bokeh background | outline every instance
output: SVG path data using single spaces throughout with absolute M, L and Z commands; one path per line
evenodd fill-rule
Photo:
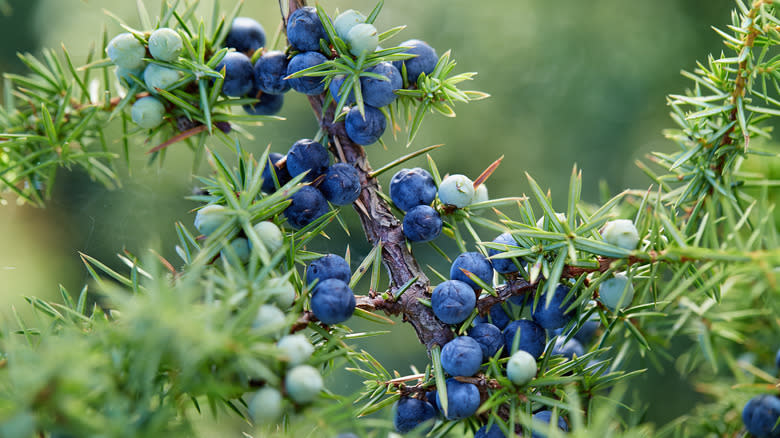
M 491 197 L 520 195 L 528 189 L 522 172 L 527 171 L 564 201 L 569 174 L 574 162 L 583 170 L 585 199 L 597 202 L 599 183 L 604 181 L 613 193 L 627 187 L 648 187 L 650 182 L 633 164 L 651 150 L 669 151 L 675 148 L 660 132 L 671 125 L 664 96 L 689 86 L 679 73 L 723 47 L 710 25 L 728 23 L 733 0 L 656 0 L 649 2 L 605 0 L 543 2 L 532 0 L 496 0 L 484 3 L 455 0 L 387 0 L 377 25 L 381 30 L 404 23 L 409 27 L 392 42 L 413 38 L 425 39 L 440 52 L 451 49 L 460 72 L 476 71 L 480 74 L 466 87 L 491 93 L 490 99 L 456 107 L 458 119 L 430 115 L 410 150 L 404 149 L 404 136 L 387 141 L 387 151 L 379 145 L 371 146 L 368 154 L 375 168 L 419 147 L 445 142 L 446 146 L 432 153 L 442 173 L 462 173 L 474 177 L 500 155 L 506 158 L 488 183 Z M 176 261 L 174 221 L 192 224 L 194 203 L 183 199 L 196 187 L 192 176 L 207 168 L 192 169 L 192 156 L 183 145 L 174 145 L 163 166 L 147 166 L 144 152 L 153 145 L 136 143 L 129 168 L 123 170 L 121 189 L 107 190 L 78 173 L 61 171 L 55 196 L 44 210 L 16 205 L 12 199 L 0 208 L 0 319 L 10 325 L 12 305 L 29 317 L 23 295 L 37 295 L 55 299 L 59 283 L 75 292 L 89 279 L 77 255 L 80 250 L 118 267 L 116 253 L 124 249 L 143 255 L 151 246 Z M 103 0 L 7 0 L 0 21 L 0 71 L 23 72 L 15 53 L 65 44 L 76 58 L 82 60 L 105 26 L 110 36 L 121 31 L 103 12 L 104 7 L 138 26 L 134 3 Z M 241 144 L 259 155 L 268 144 L 282 154 L 296 139 L 313 136 L 317 129 L 304 96 L 290 93 L 281 114 L 288 119 L 250 130 L 254 138 Z M 389 367 L 407 373 L 411 363 L 423 369 L 428 361 L 410 326 L 393 325 L 391 335 L 361 344 Z M 692 394 L 669 366 L 668 370 L 653 371 L 636 383 L 646 385 L 649 380 L 664 403 L 649 403 L 647 418 L 659 424 L 687 412 Z M 242 14 L 257 18 L 272 35 L 280 22 L 276 0 L 252 0 L 245 3 Z M 348 242 L 336 224 L 328 230 L 333 239 L 313 249 L 344 253 Z M 354 8 L 368 13 L 374 5 L 371 1 L 321 0 L 327 10 Z M 358 232 L 349 242 L 354 266 L 370 249 Z M 339 374 L 330 384 L 341 393 L 360 388 L 358 380 Z M 423 262 L 445 269 L 443 260 L 427 253 L 427 245 L 416 249 Z M 355 212 L 346 210 L 345 219 L 357 227 Z M 147 1 L 150 11 L 158 10 L 159 0 Z M 355 329 L 377 329 L 358 320 Z M 425 165 L 422 157 L 409 165 Z M 225 0 L 226 11 L 234 2 Z

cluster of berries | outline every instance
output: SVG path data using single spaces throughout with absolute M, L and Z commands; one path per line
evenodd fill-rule
M 486 186 L 482 184 L 475 189 L 472 181 L 464 175 L 450 175 L 445 177 L 437 189 L 432 174 L 421 168 L 405 169 L 397 172 L 392 178 L 390 184 L 390 197 L 395 206 L 405 212 L 403 220 L 403 231 L 407 239 L 414 242 L 426 242 L 434 239 L 441 234 L 443 223 L 441 217 L 437 210 L 431 206 L 437 195 L 442 204 L 462 208 L 476 202 L 488 201 L 488 194 Z
M 780 396 L 773 394 L 761 394 L 750 399 L 744 407 L 742 411 L 742 419 L 744 424 L 750 435 L 759 438 L 780 438 Z M 780 369 L 780 350 L 778 350 L 775 359 L 775 364 L 776 368 Z
M 356 306 L 356 300 L 353 292 L 349 286 L 351 275 L 349 264 L 345 259 L 335 254 L 328 254 L 310 263 L 306 270 L 306 280 L 309 285 L 314 285 L 311 296 L 311 309 L 315 316 L 322 322 L 329 325 L 341 323 L 349 319 L 352 315 Z
M 339 206 L 352 204 L 360 196 L 361 186 L 359 173 L 352 165 L 345 163 L 336 163 L 331 165 L 328 150 L 319 142 L 309 139 L 302 139 L 295 142 L 285 155 L 270 153 L 262 173 L 262 190 L 267 193 L 272 193 L 298 175 L 306 173 L 302 180 L 311 183 L 302 187 L 290 197 L 291 203 L 284 213 L 289 224 L 294 228 L 301 229 L 329 211 L 328 202 Z

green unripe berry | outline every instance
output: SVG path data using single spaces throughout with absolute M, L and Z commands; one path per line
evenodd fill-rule
M 114 37 L 108 44 L 106 48 L 106 53 L 114 64 L 121 68 L 128 70 L 137 70 L 143 68 L 145 63 L 144 58 L 146 54 L 146 49 L 143 44 L 130 33 L 123 33 Z
M 460 208 L 468 206 L 474 198 L 475 192 L 472 181 L 464 175 L 458 174 L 448 176 L 440 183 L 438 190 L 438 195 L 440 200 L 443 204 L 450 205 Z
M 294 366 L 299 365 L 307 361 L 311 356 L 314 351 L 314 348 L 306 336 L 298 334 L 284 336 L 278 341 L 277 346 L 285 355 L 290 366 Z
M 248 239 L 241 237 L 237 237 L 230 242 L 231 251 L 223 250 L 220 252 L 220 256 L 231 262 L 237 261 L 241 264 L 246 264 L 250 258 L 250 251 Z
M 352 28 L 359 24 L 365 23 L 366 18 L 361 12 L 350 9 L 343 12 L 332 22 L 337 34 L 342 40 L 347 41 L 347 35 Z
M 356 25 L 349 30 L 346 40 L 350 46 L 350 52 L 355 56 L 359 56 L 363 53 L 373 53 L 376 49 L 379 43 L 377 30 L 372 24 L 362 23 Z
M 533 356 L 529 353 L 523 350 L 517 350 L 510 358 L 506 365 L 507 375 L 510 381 L 516 385 L 524 385 L 532 380 L 536 376 L 537 370 L 537 363 Z
M 194 223 L 194 224 L 198 231 L 204 235 L 209 236 L 221 226 L 225 222 L 229 219 L 228 211 L 223 205 L 208 205 L 198 210 Z M 149 99 L 155 99 L 150 97 Z
M 134 123 L 146 129 L 152 129 L 158 126 L 163 122 L 163 118 L 165 114 L 165 107 L 158 99 L 148 96 L 138 100 L 131 106 L 131 117 Z
M 606 223 L 601 233 L 606 242 L 619 247 L 630 250 L 636 249 L 639 239 L 638 231 L 632 221 L 627 219 L 619 219 Z
M 131 79 L 131 76 L 134 76 L 140 80 L 143 76 L 143 70 L 139 69 L 133 70 L 129 70 L 119 67 L 116 70 L 116 76 L 121 85 L 129 88 L 137 83 Z
M 489 200 L 488 189 L 484 183 L 478 186 L 475 190 L 475 194 L 472 203 L 476 203 L 485 202 Z
M 282 334 L 285 323 L 285 314 L 274 305 L 262 305 L 258 310 L 255 320 L 252 325 L 253 328 L 259 331 L 263 334 L 269 334 L 275 338 L 281 336 Z
M 255 393 L 249 403 L 248 407 L 251 418 L 257 423 L 271 423 L 280 417 L 282 413 L 282 407 L 283 399 L 281 393 L 276 389 L 269 387 L 264 387 Z
M 157 94 L 156 89 L 166 89 L 181 79 L 181 72 L 177 70 L 172 69 L 155 64 L 149 64 L 144 71 L 144 81 L 149 91 L 154 94 Z
M 566 222 L 567 218 L 565 213 L 555 213 L 555 215 L 559 222 L 564 223 L 562 222 Z M 537 220 L 536 225 L 537 228 L 544 228 L 545 216 L 542 216 Z M 554 228 L 551 226 L 553 225 L 548 225 L 548 229 Z M 548 223 L 549 224 L 549 220 Z
M 300 365 L 291 369 L 288 373 L 285 379 L 285 387 L 288 395 L 297 403 L 308 403 L 316 399 L 323 387 L 323 381 L 319 371 L 313 367 L 308 365 Z
M 634 290 L 633 286 L 627 277 L 622 274 L 617 274 L 613 277 L 602 282 L 599 287 L 599 300 L 612 311 L 625 308 L 633 300 L 634 294 Z
M 155 59 L 163 61 L 172 62 L 177 60 L 183 48 L 183 43 L 181 38 L 177 32 L 169 28 L 161 28 L 152 32 L 148 42 L 149 50 L 151 54 Z
M 269 296 L 270 301 L 276 304 L 281 309 L 289 309 L 293 304 L 296 297 L 296 291 L 294 286 L 286 278 L 272 278 L 267 281 L 265 291 Z
M 284 243 L 284 235 L 278 226 L 272 222 L 267 221 L 263 221 L 254 225 L 253 228 L 269 253 L 273 253 L 282 247 Z

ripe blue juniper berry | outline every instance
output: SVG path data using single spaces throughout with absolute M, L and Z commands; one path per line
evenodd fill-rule
M 339 279 L 333 278 L 329 278 L 324 280 L 317 284 L 312 292 L 311 301 L 311 307 L 312 311 L 317 318 L 324 323 L 329 325 L 341 323 L 349 319 L 352 315 L 356 306 L 356 300 L 353 292 L 349 287 L 347 283 Z
M 327 58 L 318 52 L 312 51 L 298 53 L 289 61 L 287 69 L 287 76 L 292 75 L 297 72 L 326 62 Z M 322 93 L 326 87 L 321 77 L 313 76 L 300 76 L 302 77 L 291 78 L 287 80 L 290 86 L 295 90 L 303 94 L 310 95 L 317 95 Z
M 286 78 L 288 65 L 289 61 L 285 53 L 280 51 L 270 51 L 263 54 L 256 62 L 253 68 L 254 72 L 255 83 L 258 89 L 264 93 L 273 94 L 283 94 L 290 90 L 291 87 L 289 82 Z
M 291 204 L 285 209 L 284 214 L 289 224 L 295 229 L 299 229 L 304 227 L 323 215 L 328 212 L 329 208 L 328 203 L 320 191 L 313 187 L 309 186 L 303 186 L 290 197 Z
M 569 286 L 560 283 L 556 288 L 551 302 L 547 306 L 547 291 L 541 296 L 532 314 L 533 320 L 545 329 L 555 329 L 563 327 L 576 315 L 576 310 L 566 311 L 574 298 L 570 298 L 564 302 L 570 290 Z
M 224 43 L 225 47 L 232 48 L 239 52 L 253 52 L 265 46 L 266 36 L 264 29 L 261 24 L 249 17 L 235 17 L 232 22 Z
M 443 346 L 441 353 L 441 361 L 443 370 L 452 376 L 472 376 L 478 372 L 482 363 L 483 353 L 481 345 L 475 340 L 469 336 L 458 336 Z
M 421 168 L 414 168 L 412 169 L 402 169 L 393 176 L 390 182 L 389 190 L 391 199 L 397 208 L 403 211 L 408 211 L 419 205 L 429 205 L 434 201 L 437 190 L 435 183 L 431 174 L 427 171 Z
M 478 342 L 482 351 L 482 358 L 483 362 L 494 356 L 504 345 L 504 338 L 500 329 L 494 325 L 489 323 L 477 323 L 468 331 L 468 335 L 476 341 Z
M 577 340 L 573 338 L 567 342 L 564 336 L 557 336 L 555 339 L 555 343 L 551 354 L 557 355 L 561 355 L 566 357 L 571 360 L 575 355 L 579 357 L 580 356 L 584 355 L 585 351 L 581 343 Z
M 389 80 L 383 80 L 363 75 L 360 79 L 362 93 L 364 102 L 370 106 L 381 107 L 388 105 L 394 101 L 398 96 L 393 92 L 399 89 L 403 86 L 401 75 L 397 69 L 390 62 L 383 62 L 365 70 L 366 72 L 381 75 Z
M 463 269 L 475 275 L 486 284 L 491 285 L 493 274 L 493 268 L 490 262 L 485 256 L 478 252 L 467 252 L 459 255 L 452 263 L 450 271 L 450 278 L 454 280 L 459 280 L 465 282 L 475 290 L 482 289 L 479 285 L 468 277 L 463 271 Z
M 364 105 L 365 113 L 365 117 L 361 115 L 358 106 L 353 106 L 346 115 L 345 126 L 348 137 L 357 144 L 364 146 L 370 145 L 378 141 L 381 136 L 384 132 L 386 127 L 386 119 L 384 115 L 380 110 L 369 105 Z
M 455 280 L 448 280 L 439 284 L 433 291 L 431 297 L 431 303 L 434 314 L 443 322 L 447 324 L 457 324 L 464 321 L 471 313 L 475 307 L 476 303 L 476 297 L 474 292 L 469 285 L 461 281 Z
M 328 254 L 311 262 L 307 268 L 306 273 L 306 279 L 308 284 L 312 284 L 316 280 L 322 282 L 327 279 L 338 279 L 348 284 L 351 276 L 350 266 L 344 258 L 336 254 Z
M 772 394 L 761 394 L 750 399 L 743 409 L 742 414 L 743 423 L 750 434 L 758 438 L 775 438 L 780 437 L 780 426 L 776 426 L 780 417 L 780 397 Z
M 243 53 L 235 52 L 228 52 L 225 56 L 217 65 L 216 69 L 219 73 L 225 68 L 224 77 L 224 81 L 222 87 L 222 91 L 225 95 L 233 97 L 242 97 L 248 94 L 254 86 L 254 73 L 250 58 Z
M 445 417 L 450 420 L 457 420 L 470 417 L 474 414 L 479 407 L 480 401 L 480 395 L 479 390 L 475 384 L 461 382 L 449 377 L 446 381 L 448 408 L 446 412 Z M 440 411 L 445 412 L 442 408 L 440 394 L 437 394 L 437 404 Z
M 443 226 L 443 222 L 439 213 L 433 208 L 427 205 L 420 205 L 409 210 L 405 215 L 403 219 L 403 233 L 408 240 L 414 242 L 426 242 L 434 239 L 440 235 Z
M 300 51 L 316 51 L 320 49 L 320 39 L 325 39 L 327 42 L 327 35 L 315 8 L 310 6 L 306 6 L 298 9 L 289 15 L 287 23 L 287 36 L 290 43 L 294 48 Z
M 526 266 L 525 260 L 516 258 L 491 258 L 490 260 L 494 269 L 499 273 L 506 274 L 515 273 L 519 271 L 516 263 Z M 501 234 L 492 241 L 493 243 L 510 246 L 509 250 L 512 250 L 511 246 L 520 249 L 518 244 L 509 232 Z M 488 255 L 492 257 L 499 254 L 508 251 L 490 248 L 488 250 Z
M 533 417 L 534 420 L 541 421 L 549 424 L 552 418 L 552 412 L 548 410 L 543 410 L 534 414 Z M 568 432 L 568 426 L 562 416 L 558 415 L 558 428 L 563 431 Z M 535 429 L 532 434 L 532 438 L 547 438 L 547 435 Z
M 332 97 L 335 102 L 339 102 L 342 96 L 341 87 L 345 80 L 345 75 L 334 76 L 329 86 L 329 91 Z M 351 105 L 355 103 L 355 99 L 354 90 L 350 88 L 348 97 L 344 105 Z
M 401 61 L 394 61 L 395 67 L 402 72 L 402 65 L 405 64 L 407 81 L 411 84 L 415 84 L 420 74 L 424 73 L 427 75 L 433 72 L 438 60 L 435 50 L 431 46 L 424 42 L 416 39 L 411 39 L 400 44 L 399 46 L 410 47 L 405 53 L 417 55 L 416 57 Z
M 316 178 L 325 173 L 329 166 L 329 155 L 327 150 L 323 145 L 316 141 L 309 139 L 302 139 L 297 141 L 292 145 L 287 154 L 287 169 L 291 178 L 308 171 L 303 181 L 314 181 Z
M 506 312 L 499 302 L 491 306 L 491 307 L 487 316 L 479 315 L 474 319 L 474 323 L 490 323 L 496 326 L 498 329 L 503 330 L 506 326 L 511 320 L 511 318 Z
M 423 423 L 428 422 L 428 424 L 425 428 L 420 430 L 420 433 L 426 433 L 432 429 L 433 425 L 433 420 L 437 414 L 436 410 L 428 401 L 407 397 L 403 397 L 395 404 L 393 423 L 396 431 L 403 434 L 410 432 Z
M 517 349 L 525 351 L 529 353 L 536 359 L 540 357 L 544 351 L 546 346 L 546 334 L 544 329 L 536 323 L 530 320 L 524 319 L 520 319 L 509 323 L 503 331 L 504 338 L 507 354 L 513 353 L 514 338 L 518 333 L 520 337 Z
M 345 163 L 336 163 L 328 168 L 322 181 L 319 187 L 326 199 L 333 204 L 338 205 L 348 205 L 352 203 L 359 197 L 361 189 L 360 178 L 357 170 L 352 165 Z
M 256 115 L 273 115 L 278 113 L 282 109 L 284 101 L 284 96 L 260 92 L 257 90 L 252 90 L 247 97 L 253 97 L 258 99 L 258 102 L 250 104 L 245 104 L 241 107 L 247 114 Z
M 287 170 L 286 165 L 280 168 L 275 166 L 275 164 L 284 158 L 284 155 L 277 153 L 269 153 L 268 158 L 268 162 L 264 167 L 262 173 L 262 191 L 269 194 L 276 192 L 276 185 L 272 173 L 273 171 L 275 175 L 280 187 L 290 181 L 291 177 Z
M 482 426 L 475 434 L 473 438 L 505 438 L 505 435 L 498 425 L 494 423 L 489 429 L 487 425 Z

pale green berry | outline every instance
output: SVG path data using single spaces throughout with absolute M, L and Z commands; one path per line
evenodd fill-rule
M 252 226 L 267 250 L 271 253 L 275 252 L 283 246 L 284 242 L 284 235 L 278 226 L 272 222 L 268 221 L 263 221 Z
M 225 250 L 220 251 L 220 256 L 232 262 L 237 261 L 242 264 L 246 264 L 250 258 L 250 251 L 248 239 L 241 237 L 237 237 L 230 242 L 231 251 Z
M 565 213 L 555 213 L 557 220 L 562 223 L 566 222 L 567 218 Z M 537 220 L 536 225 L 537 228 L 543 228 L 545 220 L 545 216 L 542 216 Z M 551 229 L 554 228 L 550 225 L 547 226 Z M 549 225 L 549 220 L 548 223 Z
M 287 335 L 283 337 L 278 341 L 277 346 L 284 354 L 290 366 L 294 366 L 299 365 L 307 361 L 311 356 L 314 351 L 314 348 L 306 336 L 301 334 L 295 334 L 293 335 Z
M 255 320 L 252 325 L 253 328 L 265 334 L 270 334 L 274 337 L 280 337 L 285 324 L 285 314 L 274 305 L 262 305 L 258 310 Z
M 183 43 L 179 34 L 171 28 L 161 28 L 152 32 L 148 41 L 149 50 L 151 54 L 155 59 L 163 61 L 172 62 L 177 60 L 183 48 Z
M 140 80 L 143 76 L 143 69 L 129 70 L 119 67 L 116 70 L 116 76 L 120 83 L 122 85 L 129 88 L 137 84 L 131 77 L 132 76 Z
M 267 281 L 265 291 L 269 296 L 270 301 L 276 304 L 281 309 L 289 309 L 292 305 L 296 297 L 296 291 L 294 286 L 286 278 L 272 278 Z
M 537 363 L 533 356 L 529 353 L 523 350 L 517 350 L 510 358 L 506 365 L 507 375 L 510 381 L 516 385 L 524 385 L 532 380 L 536 376 L 537 370 Z
M 639 239 L 638 231 L 632 221 L 627 219 L 619 219 L 606 223 L 602 231 L 602 236 L 606 242 L 619 247 L 630 250 L 636 249 Z
M 155 94 L 157 93 L 156 89 L 167 89 L 172 85 L 181 79 L 181 72 L 177 70 L 165 67 L 155 64 L 151 64 L 146 67 L 143 75 L 145 84 L 150 92 Z
M 163 122 L 163 118 L 165 114 L 165 107 L 159 100 L 153 97 L 145 97 L 136 101 L 131 108 L 131 117 L 134 123 L 145 129 L 152 129 L 158 126 Z
M 611 310 L 614 311 L 618 309 L 622 309 L 629 305 L 633 299 L 634 295 L 634 290 L 633 286 L 627 277 L 622 274 L 616 274 L 614 277 L 606 280 L 601 283 L 599 289 L 599 298 L 601 302 Z
M 472 201 L 475 195 L 475 191 L 472 181 L 464 175 L 458 174 L 450 175 L 444 178 L 438 188 L 438 195 L 440 200 L 443 204 L 450 205 L 460 208 L 468 206 Z
M 288 395 L 295 401 L 299 403 L 308 403 L 316 399 L 323 387 L 323 381 L 319 371 L 313 367 L 308 365 L 300 365 L 291 369 L 288 373 L 285 379 L 285 387 Z
M 194 223 L 199 232 L 206 236 L 210 235 L 220 227 L 225 222 L 230 218 L 227 210 L 223 205 L 208 205 L 198 210 Z M 147 99 L 155 99 L 150 97 Z
M 475 194 L 472 203 L 476 203 L 485 202 L 489 200 L 488 189 L 484 183 L 478 186 L 475 190 Z
M 337 34 L 342 40 L 347 41 L 347 36 L 350 30 L 355 26 L 362 23 L 365 23 L 366 18 L 361 12 L 350 9 L 339 14 L 333 22 L 333 25 Z
M 377 30 L 372 24 L 362 23 L 356 25 L 349 30 L 346 40 L 350 46 L 350 52 L 355 56 L 360 56 L 363 52 L 370 53 L 375 51 L 379 43 Z
M 255 393 L 249 403 L 248 407 L 251 418 L 258 424 L 273 422 L 281 416 L 283 399 L 281 393 L 276 389 L 266 386 Z
M 143 68 L 145 63 L 144 58 L 146 54 L 146 49 L 143 44 L 130 33 L 123 33 L 114 37 L 108 44 L 106 48 L 106 53 L 114 64 L 126 70 L 137 70 Z

